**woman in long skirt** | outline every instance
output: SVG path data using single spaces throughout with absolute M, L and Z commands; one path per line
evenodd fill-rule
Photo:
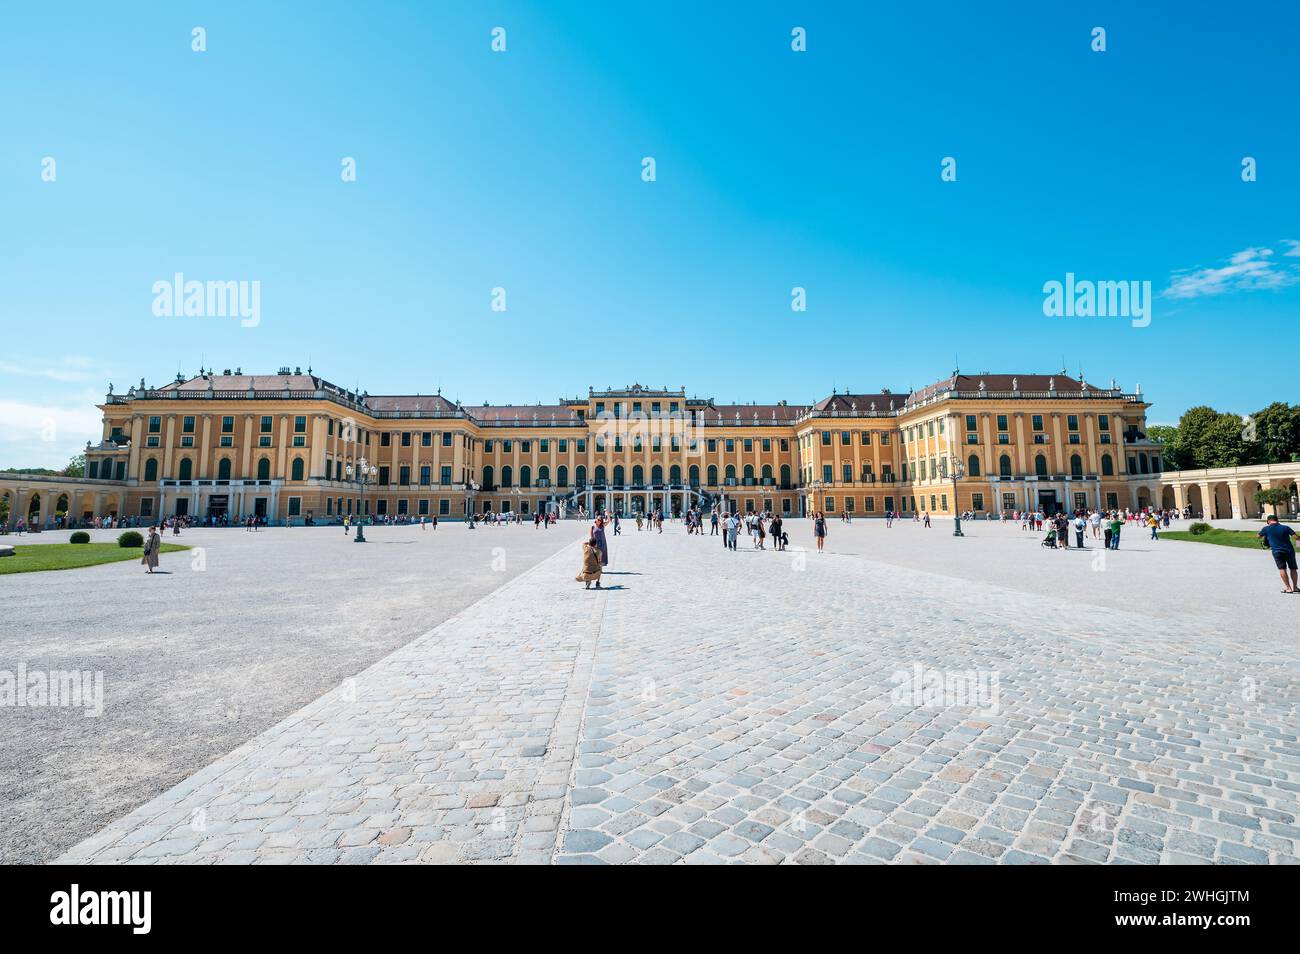
M 604 528 L 604 522 L 603 518 L 598 517 L 591 531 L 590 539 L 596 546 L 600 553 L 600 562 L 602 567 L 608 566 L 608 548 Z
M 141 563 L 147 567 L 147 572 L 152 573 L 159 564 L 159 552 L 161 544 L 161 540 L 156 526 L 152 526 L 145 541 Z

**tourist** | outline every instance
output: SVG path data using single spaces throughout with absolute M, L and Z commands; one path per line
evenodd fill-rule
M 1089 522 L 1092 529 L 1092 536 L 1099 539 L 1101 535 L 1101 527 L 1102 517 L 1100 511 L 1092 511 L 1089 517 Z
M 1120 537 L 1124 522 L 1121 518 L 1120 514 L 1112 511 L 1110 523 L 1110 536 L 1109 549 L 1117 551 L 1119 549 Z
M 825 517 L 823 512 L 817 511 L 814 517 L 814 535 L 816 543 L 816 548 L 819 553 L 824 551 L 824 545 L 827 532 L 827 527 Z
M 1076 546 L 1079 548 L 1085 548 L 1084 540 L 1087 523 L 1081 512 L 1075 515 L 1074 525 L 1076 536 Z
M 1159 522 L 1153 513 L 1147 513 L 1147 524 L 1150 529 L 1150 539 L 1154 541 L 1158 539 L 1158 532 Z
M 1269 515 L 1265 526 L 1259 530 L 1257 536 L 1269 547 L 1284 586 L 1283 592 L 1289 594 L 1297 592 L 1297 566 L 1296 553 L 1293 540 L 1297 535 L 1292 528 L 1279 522 L 1276 515 Z
M 595 539 L 595 530 L 593 529 L 592 537 L 582 545 L 582 561 L 579 573 L 575 579 L 584 583 L 584 589 L 590 589 L 594 580 L 597 589 L 601 589 L 601 581 L 603 560 L 602 552 Z
M 604 518 L 598 516 L 591 530 L 590 540 L 598 547 L 601 558 L 600 562 L 602 567 L 608 565 L 608 547 L 604 527 Z
M 141 563 L 147 567 L 146 572 L 152 574 L 159 564 L 159 553 L 161 545 L 161 539 L 158 532 L 158 526 L 150 526 L 148 536 L 145 540 Z
M 732 551 L 736 551 L 737 547 L 737 538 L 740 521 L 734 512 L 728 514 L 725 523 L 724 545 Z
M 769 526 L 769 531 L 774 544 L 773 551 L 783 550 L 784 546 L 782 542 L 782 518 L 778 515 L 774 515 Z

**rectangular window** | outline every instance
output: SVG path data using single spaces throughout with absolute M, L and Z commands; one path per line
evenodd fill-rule
M 997 442 L 1000 444 L 1005 445 L 1010 443 L 1009 438 L 1009 434 L 1005 433 L 999 433 L 997 436 Z
M 521 442 L 521 454 L 531 454 L 531 441 L 525 440 Z
M 882 446 L 886 446 L 890 445 L 890 433 L 881 433 L 880 438 L 880 442 Z
M 1002 498 L 1002 509 L 1008 511 L 1015 511 L 1018 507 L 1015 493 L 1003 493 Z
M 233 437 L 229 435 L 222 435 L 219 440 L 220 447 L 233 447 Z
M 398 515 L 404 515 L 408 514 L 408 500 L 404 498 L 397 501 L 398 511 Z
M 540 453 L 545 454 L 549 453 L 549 439 L 542 439 L 539 441 L 540 447 Z
M 306 433 L 306 416 L 295 416 L 294 425 L 294 433 Z
M 965 417 L 966 431 L 977 431 L 977 415 L 966 415 Z
M 390 468 L 387 466 L 380 466 L 378 470 L 378 484 L 381 486 L 387 486 L 390 481 Z
M 263 435 L 259 437 L 259 447 L 271 447 L 272 438 L 268 435 Z
M 833 483 L 833 469 L 831 464 L 823 464 L 823 474 L 822 478 L 824 483 Z
M 977 492 L 972 494 L 972 511 L 984 511 L 984 502 L 983 493 Z
M 744 438 L 744 451 L 748 453 L 753 451 L 753 438 Z
M 586 452 L 586 438 L 582 439 L 576 439 L 576 452 L 581 454 Z
M 432 447 L 432 432 L 426 431 L 421 434 L 421 443 L 423 447 Z
M 140 499 L 140 516 L 153 516 L 153 497 L 145 497 Z
M 842 482 L 848 483 L 852 482 L 852 466 L 849 462 L 842 464 Z
M 1031 426 L 1034 431 L 1043 431 L 1043 416 L 1039 414 L 1035 414 L 1031 416 Z
M 1004 414 L 1000 414 L 996 416 L 997 431 L 1004 431 L 1008 430 L 1008 417 Z
M 439 515 L 449 515 L 450 501 L 448 498 L 439 498 Z
M 558 453 L 563 454 L 568 453 L 568 443 L 567 439 L 560 439 L 558 442 Z
M 1079 428 L 1079 419 L 1077 415 L 1072 414 L 1067 416 L 1067 429 L 1070 431 L 1077 431 Z
M 429 501 L 427 498 L 423 498 L 418 501 L 418 514 L 422 516 L 427 516 L 429 513 Z
M 865 512 L 871 513 L 875 511 L 874 497 L 867 496 L 869 497 L 864 498 L 864 508 Z
M 295 447 L 305 447 L 305 436 L 301 435 L 295 435 L 292 439 L 292 445 Z
M 267 434 L 271 433 L 273 420 L 271 415 L 265 415 L 260 418 L 260 433 Z
M 841 446 L 849 446 L 851 443 L 851 432 L 847 431 L 842 431 L 840 435 L 841 439 Z
M 195 432 L 195 417 L 191 415 L 188 415 L 183 417 L 182 433 L 191 434 Z
M 301 513 L 301 497 L 288 497 L 288 514 L 290 517 L 299 516 Z
M 440 485 L 450 485 L 452 481 L 452 467 L 449 465 L 445 465 L 440 468 Z
M 391 432 L 383 431 L 380 436 L 380 447 L 387 447 L 391 446 Z
M 422 465 L 420 469 L 420 476 L 419 478 L 421 486 L 429 486 L 431 483 L 431 467 L 428 465 Z
M 160 433 L 161 427 L 161 416 L 150 416 L 148 424 L 148 432 L 152 434 Z M 229 418 L 223 420 L 234 420 Z
M 502 449 L 503 453 L 509 454 L 513 452 L 513 441 L 508 439 L 502 441 Z
M 771 438 L 763 438 L 761 444 L 763 452 L 771 452 Z
M 871 431 L 862 431 L 860 434 L 860 441 L 861 445 L 866 446 L 871 444 Z
M 821 442 L 823 446 L 831 446 L 832 440 L 831 440 L 831 431 L 821 431 Z
M 448 448 L 452 446 L 452 434 L 449 432 L 444 432 L 442 435 L 442 446 Z
M 835 509 L 835 498 L 828 495 L 825 499 L 824 509 L 828 512 L 833 512 Z
M 784 452 L 789 450 L 789 442 L 787 438 L 782 438 L 780 442 L 780 449 Z
M 1105 432 L 1110 430 L 1109 421 L 1109 416 L 1107 415 L 1103 414 L 1098 416 L 1098 425 L 1099 431 Z
M 183 436 L 181 439 L 181 447 L 194 447 L 194 440 L 193 436 Z
M 968 433 L 966 441 L 968 445 L 977 445 L 979 442 L 978 434 L 974 433 Z
M 850 513 L 855 512 L 855 498 L 851 497 L 846 497 L 845 502 L 845 510 Z
M 411 434 L 408 430 L 401 433 L 401 447 L 411 447 Z
M 410 486 L 410 466 L 399 466 L 399 486 Z

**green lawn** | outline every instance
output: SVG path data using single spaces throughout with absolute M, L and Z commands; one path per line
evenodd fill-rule
M 1160 538 L 1207 543 L 1225 546 L 1253 549 L 1260 549 L 1260 541 L 1255 531 L 1249 531 L 1218 529 L 1212 529 L 1202 534 L 1195 535 L 1187 531 L 1160 531 Z
M 143 552 L 143 548 L 121 548 L 114 542 L 78 544 L 67 543 L 15 546 L 15 556 L 0 558 L 0 574 L 69 569 L 127 560 L 140 561 Z M 162 553 L 188 550 L 187 546 L 172 544 L 163 544 Z

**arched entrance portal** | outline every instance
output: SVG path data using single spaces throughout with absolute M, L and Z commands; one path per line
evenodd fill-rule
M 1203 518 L 1205 514 L 1205 509 L 1200 486 L 1196 484 L 1192 484 L 1187 487 L 1187 505 L 1190 510 L 1192 518 Z

